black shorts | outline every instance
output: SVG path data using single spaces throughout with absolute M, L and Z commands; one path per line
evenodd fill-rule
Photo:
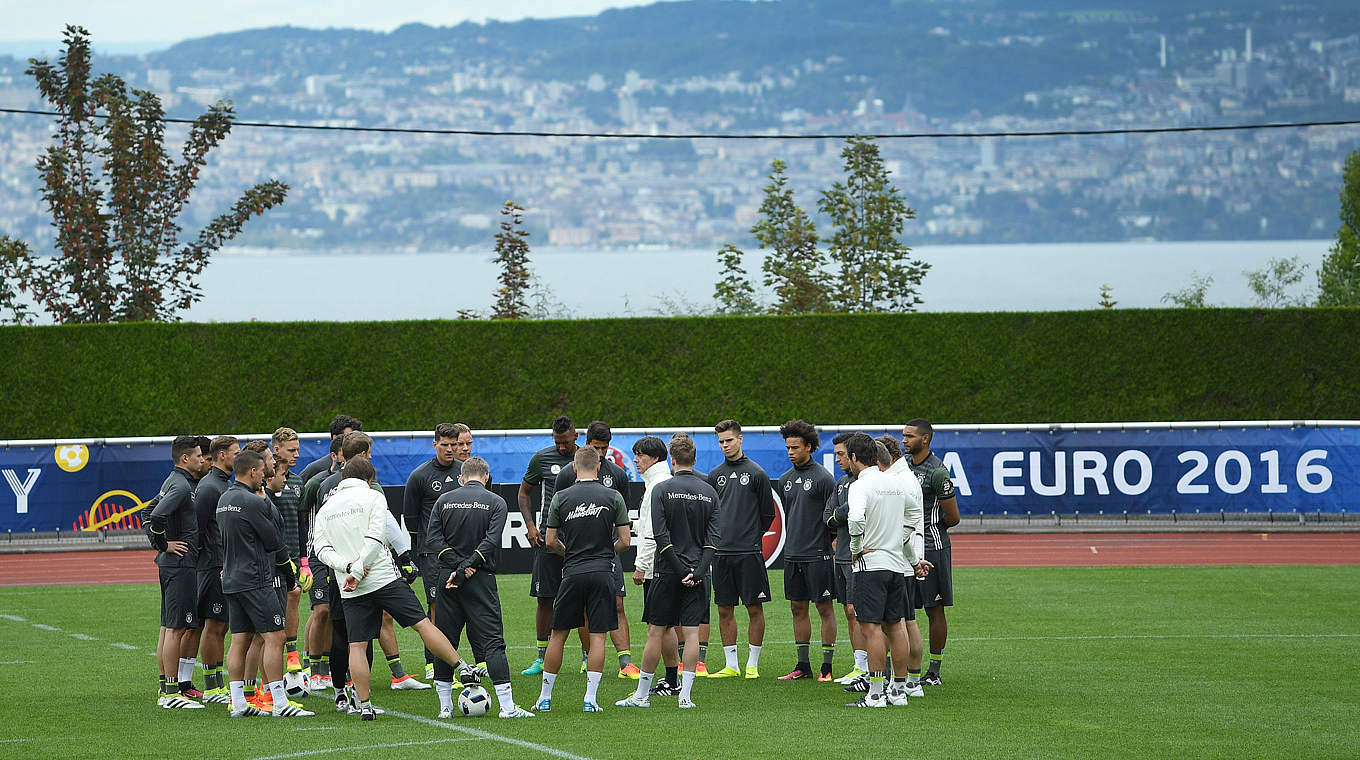
M 178 630 L 199 628 L 201 619 L 197 610 L 196 579 L 196 569 L 192 567 L 159 567 L 159 576 L 161 595 L 161 626 L 168 629 Z
M 334 622 L 344 623 L 345 617 L 345 611 L 343 601 L 333 572 L 328 574 L 326 588 L 329 601 L 329 617 Z
M 590 633 L 607 633 L 617 629 L 617 617 L 612 569 L 578 573 L 564 577 L 554 602 L 551 628 L 555 630 L 569 630 L 581 627 L 588 620 Z
M 834 567 L 834 588 L 835 598 L 843 605 L 853 605 L 853 565 L 846 563 L 835 562 Z
M 286 611 L 287 609 L 287 602 L 288 590 L 284 588 L 283 582 L 282 578 L 276 576 L 274 582 L 274 587 L 279 598 L 281 607 Z
M 535 554 L 531 577 L 531 597 L 553 599 L 558 595 L 562 579 L 563 557 L 547 549 L 542 549 Z
M 466 628 L 473 655 L 479 661 L 484 661 L 491 652 L 504 651 L 503 620 L 495 573 L 479 571 L 470 578 L 464 578 L 457 589 L 438 588 L 436 625 L 457 648 L 462 631 Z M 436 665 L 436 673 L 442 672 L 438 661 Z
M 619 597 L 626 597 L 626 584 L 623 571 L 621 558 L 616 557 L 614 560 L 613 571 L 613 580 L 616 587 L 615 595 Z
M 715 604 L 721 607 L 735 607 L 738 603 L 748 606 L 762 604 L 771 601 L 768 577 L 763 557 L 758 553 L 735 555 L 719 555 L 714 558 L 712 568 L 712 582 Z
M 854 580 L 855 616 L 860 623 L 893 623 L 903 619 L 907 613 L 906 607 L 908 597 L 905 585 L 907 580 L 903 574 L 889 570 L 857 571 Z
M 224 621 L 228 620 L 228 610 L 221 584 L 221 568 L 213 568 L 208 570 L 201 570 L 197 572 L 196 580 L 197 588 L 197 613 L 200 620 L 217 620 Z
M 425 592 L 425 599 L 427 607 L 435 604 L 439 593 L 450 574 L 449 570 L 441 569 L 435 555 L 426 554 L 417 558 L 417 566 Z
M 920 587 L 920 581 L 915 577 L 914 573 L 909 573 L 905 575 L 905 587 L 907 598 L 907 608 L 905 618 L 908 620 L 915 620 L 921 594 Z
M 387 612 L 400 626 L 408 628 L 427 618 L 425 610 L 415 592 L 401 580 L 397 579 L 374 591 L 362 595 L 344 599 L 344 612 L 350 643 L 370 641 L 379 636 L 383 620 L 383 612 Z
M 704 622 L 708 604 L 707 582 L 700 586 L 688 587 L 681 583 L 680 577 L 670 574 L 662 574 L 654 577 L 647 585 L 643 621 L 651 625 L 666 626 L 697 626 Z
M 330 590 L 331 569 L 317 558 L 313 557 L 309 559 L 309 566 L 312 572 L 313 580 L 312 588 L 308 594 L 311 609 L 330 604 L 331 597 Z
M 821 602 L 833 600 L 834 566 L 831 559 L 806 561 L 786 561 L 784 571 L 784 593 L 787 600 Z
M 231 633 L 266 633 L 282 630 L 284 625 L 284 608 L 274 587 L 270 586 L 246 591 L 225 594 Z
M 928 576 L 919 582 L 918 593 L 914 603 L 917 608 L 926 608 L 940 606 L 953 606 L 952 587 L 952 568 L 951 551 L 949 547 L 939 550 L 925 549 L 925 557 L 933 566 Z

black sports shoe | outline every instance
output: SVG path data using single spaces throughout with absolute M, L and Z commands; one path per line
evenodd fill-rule
M 360 718 L 364 721 L 372 721 L 376 720 L 376 714 L 374 709 L 371 704 L 367 705 L 362 705 L 360 709 Z
M 845 707 L 860 708 L 884 708 L 888 707 L 888 701 L 885 694 L 871 695 L 866 693 L 864 697 L 857 701 L 852 703 L 846 703 Z
M 867 674 L 863 674 L 857 677 L 844 687 L 845 692 L 858 693 L 867 693 L 869 690 L 869 679 Z
M 935 686 L 942 685 L 942 681 L 940 676 L 938 673 L 928 672 L 922 677 L 921 682 L 925 685 Z
M 679 694 L 679 689 L 663 679 L 653 683 L 649 691 L 649 696 L 675 696 Z

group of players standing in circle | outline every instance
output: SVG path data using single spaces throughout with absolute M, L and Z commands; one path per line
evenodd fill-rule
M 740 424 L 725 419 L 714 427 L 724 461 L 707 474 L 695 471 L 696 444 L 688 434 L 640 438 L 631 448 L 645 490 L 634 522 L 625 501 L 627 474 L 610 458 L 611 429 L 603 422 L 590 423 L 583 448 L 571 420 L 560 416 L 552 426 L 553 444 L 533 454 L 519 488 L 518 505 L 535 552 L 530 592 L 536 599 L 536 658 L 521 674 L 541 676 L 541 692 L 530 713 L 514 704 L 496 576 L 507 517 L 506 501 L 491 490 L 489 464 L 471 455 L 472 435 L 467 425 L 443 423 L 434 430 L 435 456 L 412 472 L 406 483 L 401 525 L 389 511 L 371 462 L 372 440 L 352 416 L 333 421 L 331 453 L 296 473 L 298 434 L 285 427 L 239 451 L 236 439 L 180 436 L 171 444 L 175 467 L 152 505 L 148 534 L 158 550 L 162 592 L 159 706 L 178 709 L 226 702 L 233 717 L 313 715 L 287 696 L 333 689 L 337 710 L 371 720 L 381 713 L 368 694 L 373 640 L 377 637 L 392 669 L 393 688 L 430 688 L 402 670 L 392 622 L 415 629 L 426 645 L 426 677 L 434 679 L 442 718 L 453 715 L 455 693 L 489 676 L 505 719 L 552 710 L 553 692 L 571 630 L 578 630 L 587 680 L 583 711 L 597 712 L 608 635 L 619 657 L 618 677 L 639 682 L 619 707 L 650 707 L 653 696 L 679 696 L 679 708 L 692 708 L 696 677 L 757 679 L 765 628 L 763 605 L 772 600 L 761 546 L 780 500 L 784 508 L 784 592 L 793 612 L 796 664 L 781 680 L 833 680 L 862 695 L 851 707 L 887 707 L 924 695 L 922 684 L 938 684 L 947 633 L 945 609 L 952 604 L 948 529 L 960 519 L 948 471 L 929 448 L 933 430 L 924 418 L 907 423 L 900 438 L 843 432 L 833 439 L 836 462 L 846 474 L 838 481 L 811 457 L 821 443 L 816 427 L 797 419 L 780 427 L 792 467 L 773 483 L 763 469 L 743 454 Z M 642 587 L 646 643 L 639 664 L 632 659 L 621 554 L 635 541 L 639 545 L 632 582 Z M 835 680 L 831 669 L 838 635 L 834 603 L 841 603 L 855 657 L 852 670 Z M 718 608 L 724 667 L 708 672 L 709 594 Z M 311 602 L 303 658 L 297 654 L 298 605 L 303 592 Z M 736 606 L 747 611 L 748 661 L 739 668 Z M 813 607 L 820 618 L 822 663 L 815 672 L 810 661 Z M 929 668 L 922 674 L 925 644 L 914 615 L 921 607 L 929 616 Z M 227 624 L 232 635 L 227 683 L 220 672 Z M 409 586 L 418 576 L 424 580 L 429 616 Z M 465 628 L 476 665 L 464 660 L 456 649 Z M 191 679 L 200 652 L 206 684 L 200 693 Z

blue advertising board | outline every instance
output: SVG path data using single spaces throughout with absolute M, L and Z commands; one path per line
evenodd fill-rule
M 948 467 L 956 485 L 961 513 L 1140 511 L 1353 511 L 1360 502 L 1360 422 L 1320 423 L 1156 423 L 1121 425 L 938 426 L 932 447 Z M 155 495 L 170 468 L 168 439 L 113 439 L 97 441 L 14 441 L 0 443 L 0 531 L 18 532 L 141 527 L 141 505 Z M 495 483 L 518 484 L 532 452 L 552 444 L 548 431 L 476 431 L 473 453 L 489 461 Z M 433 454 L 428 433 L 376 433 L 373 460 L 384 486 L 402 487 L 409 473 Z M 744 452 L 776 478 L 789 466 L 777 428 L 747 428 L 744 437 Z M 615 431 L 614 458 L 636 480 L 631 444 L 648 431 L 667 439 L 672 430 L 628 430 Z M 691 429 L 698 444 L 698 469 L 711 470 L 722 458 L 710 428 Z M 814 457 L 838 475 L 830 438 L 845 427 L 827 427 Z M 302 464 L 325 455 L 329 442 L 322 436 L 307 436 L 302 445 Z M 872 426 L 854 429 L 899 436 L 900 427 Z

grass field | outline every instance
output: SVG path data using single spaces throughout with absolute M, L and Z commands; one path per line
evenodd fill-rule
M 693 690 L 699 710 L 680 712 L 673 698 L 655 698 L 651 710 L 616 709 L 611 703 L 631 692 L 634 682 L 617 680 L 607 666 L 598 716 L 578 712 L 585 679 L 567 667 L 556 689 L 554 712 L 530 720 L 466 719 L 438 721 L 434 692 L 390 692 L 385 665 L 375 665 L 375 702 L 392 712 L 371 724 L 334 713 L 329 696 L 305 700 L 316 718 L 229 720 L 224 708 L 174 712 L 155 707 L 154 645 L 158 592 L 155 586 L 0 588 L 0 757 L 13 758 L 396 758 L 469 756 L 503 758 L 669 758 L 908 757 L 913 758 L 1226 757 L 1360 758 L 1360 566 L 1280 567 L 958 569 L 943 684 L 905 708 L 845 710 L 847 696 L 837 684 L 775 681 L 794 661 L 787 604 L 767 605 L 769 625 L 759 681 L 700 679 Z M 500 578 L 512 670 L 517 674 L 533 657 L 532 601 L 527 597 L 528 575 Z M 526 707 L 538 696 L 538 678 L 515 675 L 516 699 Z M 421 658 L 416 636 L 400 633 L 405 664 L 415 673 Z M 850 667 L 850 648 L 843 642 L 837 651 L 837 675 Z M 640 600 L 630 585 L 629 618 L 640 615 Z M 635 656 L 641 659 L 642 625 L 633 623 Z M 721 665 L 721 649 L 715 640 L 707 661 Z

